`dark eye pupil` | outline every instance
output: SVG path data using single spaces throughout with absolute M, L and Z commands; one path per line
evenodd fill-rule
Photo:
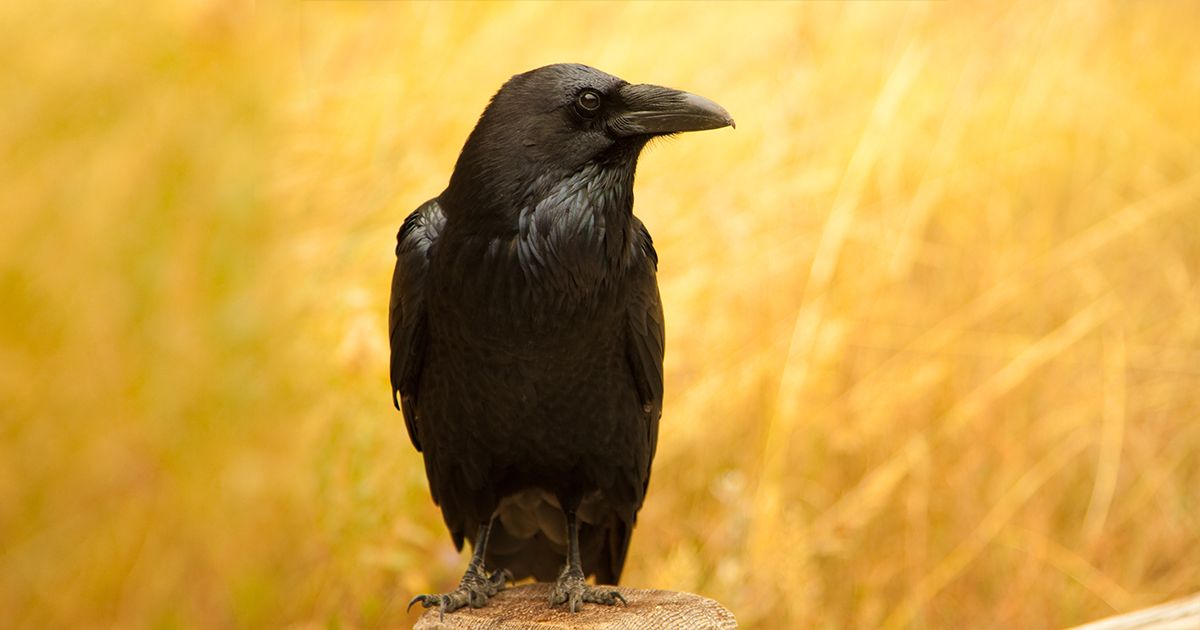
M 588 111 L 593 111 L 599 108 L 600 104 L 600 98 L 595 92 L 588 91 L 580 95 L 578 99 L 578 103 L 580 107 Z

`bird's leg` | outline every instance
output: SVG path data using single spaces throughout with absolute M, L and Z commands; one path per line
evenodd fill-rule
M 568 545 L 567 563 L 563 568 L 550 595 L 551 606 L 566 603 L 570 612 L 575 613 L 581 608 L 583 602 L 588 602 L 607 605 L 614 605 L 619 601 L 623 604 L 627 604 L 623 596 L 616 590 L 610 587 L 593 587 L 586 583 L 581 564 L 578 536 L 579 526 L 575 510 L 566 510 Z
M 479 608 L 485 605 L 490 598 L 505 588 L 512 575 L 506 568 L 488 574 L 484 566 L 484 561 L 487 543 L 491 527 L 491 521 L 480 525 L 474 545 L 471 561 L 459 584 L 458 588 L 448 593 L 440 594 L 426 594 L 418 595 L 409 602 L 408 608 L 419 601 L 424 608 L 438 607 L 440 616 L 468 605 L 473 608 Z

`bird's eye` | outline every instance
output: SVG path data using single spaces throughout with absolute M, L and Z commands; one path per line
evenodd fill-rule
M 580 115 L 587 117 L 593 116 L 600 107 L 601 103 L 601 97 L 595 90 L 584 90 L 577 98 L 576 103 L 576 108 Z

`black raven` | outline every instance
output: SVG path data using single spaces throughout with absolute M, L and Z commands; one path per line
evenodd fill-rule
M 664 320 L 656 279 L 657 255 L 645 226 L 632 213 L 634 172 L 640 152 L 653 137 L 734 125 L 731 115 L 710 99 L 664 87 L 631 84 L 585 65 L 555 64 L 513 76 L 496 92 L 466 141 L 446 189 L 407 217 L 399 231 L 390 303 L 391 384 L 414 446 L 423 453 L 430 491 L 459 550 L 467 538 L 474 554 L 458 588 L 448 594 L 419 595 L 411 601 L 448 612 L 466 605 L 481 607 L 511 579 L 556 580 L 550 605 L 566 603 L 573 613 L 585 602 L 612 604 L 623 598 L 614 590 L 586 585 L 584 568 L 602 584 L 618 583 L 637 513 L 643 503 L 655 450 L 663 395 Z M 485 565 L 505 568 L 488 574 Z

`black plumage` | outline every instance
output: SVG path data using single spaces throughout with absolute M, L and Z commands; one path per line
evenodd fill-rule
M 664 318 L 656 280 L 657 256 L 647 229 L 632 213 L 634 172 L 641 149 L 655 136 L 732 125 L 728 112 L 704 97 L 650 85 L 635 85 L 583 65 L 557 64 L 513 76 L 493 98 L 464 145 L 447 188 L 407 217 L 399 231 L 390 307 L 392 387 L 414 445 L 423 453 L 430 490 L 458 547 L 470 539 L 475 553 L 461 585 L 455 592 L 413 599 L 444 610 L 481 605 L 504 585 L 505 577 L 558 581 L 552 603 L 616 602 L 615 592 L 585 585 L 583 570 L 605 585 L 619 581 L 636 515 L 646 495 L 663 397 Z M 489 575 L 484 565 L 507 569 Z

